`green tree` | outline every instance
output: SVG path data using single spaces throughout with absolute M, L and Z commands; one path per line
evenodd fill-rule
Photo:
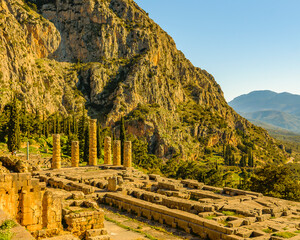
M 243 154 L 240 160 L 239 166 L 242 167 L 246 167 L 247 162 L 247 158 L 245 154 Z
M 30 125 L 28 119 L 29 121 L 28 117 L 29 118 L 28 114 L 26 110 L 25 101 L 23 101 L 22 104 L 20 114 L 20 133 L 21 131 L 24 135 L 24 136 L 28 137 L 30 130 Z
M 84 153 L 86 137 L 85 135 L 88 129 L 87 124 L 85 109 L 84 106 L 82 110 L 82 115 L 79 121 L 78 126 L 78 137 L 80 149 L 80 154 L 81 158 L 84 158 Z
M 133 163 L 140 167 L 145 168 L 143 169 L 151 170 L 160 171 L 161 166 L 162 162 L 161 159 L 157 158 L 156 156 L 152 154 L 148 154 L 148 144 L 145 140 L 135 139 L 132 142 L 132 155 Z
M 13 152 L 14 151 L 19 149 L 20 147 L 20 133 L 19 118 L 19 114 L 18 105 L 16 97 L 14 97 L 12 103 L 10 107 L 10 116 L 8 126 L 8 141 L 7 143 L 9 151 Z
M 274 165 L 268 164 L 260 168 L 256 169 L 255 174 L 251 177 L 250 186 L 251 191 L 261 192 L 265 195 L 274 197 L 288 199 L 286 200 L 300 201 L 300 183 L 293 177 L 294 175 L 292 171 L 288 166 L 284 165 Z
M 97 124 L 97 158 L 100 159 L 102 158 L 102 149 L 103 141 L 101 131 L 101 125 L 98 121 Z
M 4 142 L 7 140 L 5 139 L 8 133 L 8 124 L 10 116 L 10 110 L 11 104 L 7 104 L 4 108 L 0 115 L 0 142 Z
M 254 167 L 254 160 L 253 156 L 252 151 L 249 147 L 247 151 L 248 153 L 248 166 L 250 167 Z
M 34 132 L 40 137 L 42 133 L 42 126 L 40 117 L 40 113 L 39 110 L 36 110 L 36 113 L 34 121 Z
M 89 162 L 89 132 L 88 127 L 86 127 L 85 132 L 84 146 L 83 159 L 84 162 Z
M 232 150 L 230 145 L 227 145 L 225 149 L 224 164 L 227 166 L 231 166 L 232 164 L 232 157 L 233 155 Z

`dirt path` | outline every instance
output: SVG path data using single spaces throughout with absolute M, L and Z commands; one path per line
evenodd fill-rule
M 198 237 L 196 237 L 185 232 L 177 229 L 173 229 L 155 222 L 150 222 L 146 219 L 142 218 L 138 218 L 130 214 L 126 213 L 122 215 L 116 212 L 114 208 L 104 205 L 99 206 L 104 210 L 106 219 L 105 223 L 105 227 L 113 240 L 176 240 L 202 240 Z
M 104 223 L 107 231 L 111 238 L 111 240 L 143 240 L 148 238 L 144 238 L 144 235 L 125 229 L 109 221 L 105 221 Z

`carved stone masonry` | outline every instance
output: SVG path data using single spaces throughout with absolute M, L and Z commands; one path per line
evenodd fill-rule
M 109 137 L 105 137 L 104 144 L 104 164 L 112 165 L 111 164 L 111 138 Z
M 124 167 L 132 167 L 132 145 L 131 141 L 125 141 L 124 144 L 124 164 L 123 162 Z
M 60 169 L 61 167 L 61 152 L 60 139 L 60 135 L 58 134 L 53 134 L 53 151 L 52 162 L 52 166 L 50 166 L 54 169 Z
M 79 167 L 79 141 L 72 141 L 71 156 L 71 161 L 72 167 Z
M 96 129 L 97 131 L 97 124 L 96 126 L 97 120 L 95 119 L 90 119 L 89 122 L 89 165 L 94 166 L 98 165 L 97 164 L 97 134 Z
M 114 141 L 113 150 L 113 165 L 116 166 L 120 166 L 121 164 L 121 142 L 120 140 L 116 140 Z

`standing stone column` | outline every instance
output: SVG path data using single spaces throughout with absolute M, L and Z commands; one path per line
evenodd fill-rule
M 111 165 L 111 138 L 109 137 L 105 137 L 104 144 L 104 164 Z
M 124 167 L 132 167 L 132 145 L 131 141 L 125 141 L 124 144 Z
M 90 119 L 89 122 L 89 165 L 94 166 L 98 165 L 97 164 L 97 134 L 96 129 L 97 131 L 97 124 L 96 126 L 97 120 L 95 119 Z
M 121 166 L 121 141 L 119 140 L 115 140 L 113 146 L 113 165 L 116 166 Z
M 72 141 L 71 156 L 71 161 L 72 167 L 79 167 L 79 141 Z
M 55 169 L 60 169 L 61 167 L 61 152 L 60 139 L 60 135 L 58 134 L 53 134 L 53 149 L 52 164 L 52 168 Z

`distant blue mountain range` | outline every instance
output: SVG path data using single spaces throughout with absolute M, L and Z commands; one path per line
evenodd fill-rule
M 237 97 L 230 102 L 229 101 L 229 105 L 242 116 L 258 125 L 268 124 L 268 126 L 272 126 L 277 127 L 297 133 L 300 133 L 300 95 L 291 94 L 286 92 L 282 93 L 278 93 L 266 90 L 263 91 L 256 91 Z

